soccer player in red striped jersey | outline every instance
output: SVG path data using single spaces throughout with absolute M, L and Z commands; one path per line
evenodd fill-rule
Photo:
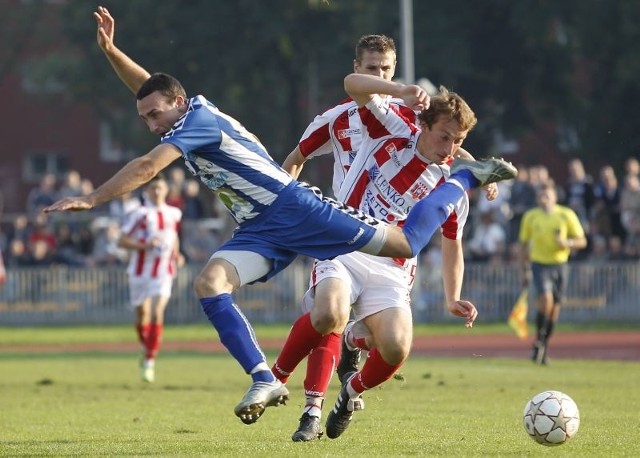
M 312 272 L 310 288 L 303 301 L 303 308 L 308 312 L 296 321 L 282 351 L 272 369 L 277 378 L 284 382 L 311 346 L 304 383 L 306 402 L 298 430 L 292 436 L 293 441 L 310 441 L 323 434 L 320 422 L 322 405 L 332 373 L 340 354 L 340 332 L 348 317 L 350 304 L 354 304 L 358 327 L 363 335 L 370 335 L 370 346 L 363 338 L 357 342 L 371 352 L 363 369 L 367 387 L 376 386 L 391 377 L 408 355 L 412 336 L 411 308 L 409 298 L 417 264 L 415 259 L 387 259 L 359 253 L 351 253 L 326 261 L 316 261 Z M 450 177 L 450 166 L 455 155 L 471 156 L 460 147 L 464 139 L 476 122 L 475 115 L 461 97 L 444 90 L 431 101 L 429 109 L 422 112 L 418 123 L 412 111 L 409 115 L 398 106 L 387 104 L 388 96 L 376 95 L 358 111 L 362 119 L 362 135 L 358 142 L 360 150 L 351 163 L 338 195 L 350 205 L 393 225 L 402 225 L 411 207 Z M 461 238 L 468 211 L 468 200 L 465 195 L 453 207 L 453 211 L 442 227 L 445 253 L 451 261 L 444 274 L 446 289 L 452 310 L 459 306 L 462 254 Z M 342 343 L 342 359 L 337 371 L 342 382 L 349 372 L 357 371 L 359 351 Z M 328 436 L 334 438 L 341 434 L 351 417 L 342 420 L 343 428 L 326 426 Z M 359 394 L 351 403 L 352 411 L 364 405 Z M 490 187 L 487 198 L 495 198 L 496 188 Z M 347 337 L 352 340 L 354 333 L 348 332 Z
M 164 325 L 164 313 L 170 297 L 178 263 L 182 265 L 183 259 L 179 250 L 179 230 L 182 213 L 181 209 L 165 204 L 169 186 L 163 175 L 158 173 L 145 187 L 145 204 L 135 209 L 125 217 L 118 245 L 131 251 L 128 268 L 130 299 L 131 306 L 135 309 L 135 324 L 138 336 L 144 350 L 144 354 L 141 364 L 141 376 L 144 381 L 152 383 L 155 379 L 155 360 L 160 347 Z
M 313 329 L 323 335 L 322 341 L 309 353 L 304 387 L 306 402 L 298 430 L 292 436 L 293 441 L 310 441 L 322 435 L 320 423 L 322 403 L 340 353 L 340 335 L 349 317 L 350 304 L 345 304 L 343 289 L 333 287 L 328 279 L 322 287 L 321 299 L 306 313 L 313 324 Z M 296 147 L 287 157 L 282 165 L 294 178 L 298 178 L 305 163 L 312 158 L 332 154 L 334 159 L 332 190 L 336 197 L 360 147 L 362 136 L 362 126 L 357 104 L 351 97 L 347 97 L 334 106 L 316 116 L 306 129 Z M 393 39 L 385 35 L 371 34 L 360 37 L 356 45 L 353 69 L 355 73 L 373 75 L 389 81 L 394 77 L 397 60 L 396 48 Z M 280 371 L 291 372 L 300 361 L 300 353 L 290 350 L 298 345 L 297 340 L 305 337 L 295 331 L 285 344 L 281 356 L 274 366 L 274 372 Z M 403 100 L 395 100 L 394 104 L 409 117 L 414 116 L 414 111 L 401 104 Z M 385 96 L 385 103 L 391 103 L 391 97 Z M 335 304 L 342 304 L 337 311 Z

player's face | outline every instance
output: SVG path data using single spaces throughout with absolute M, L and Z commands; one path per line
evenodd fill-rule
M 544 187 L 538 193 L 537 197 L 539 206 L 546 210 L 548 210 L 555 206 L 557 202 L 557 197 L 555 191 L 552 189 Z
M 168 192 L 168 186 L 165 180 L 155 180 L 146 186 L 145 192 L 149 200 L 152 204 L 157 205 L 164 203 L 166 199 Z
M 457 121 L 453 120 L 440 119 L 429 129 L 425 123 L 421 123 L 422 131 L 418 140 L 418 151 L 429 161 L 437 163 L 443 163 L 452 158 L 454 154 L 461 146 L 468 133 L 468 130 L 461 130 Z
M 360 61 L 354 60 L 354 72 L 356 73 L 374 75 L 390 81 L 394 76 L 396 64 L 396 57 L 395 53 L 391 51 L 386 53 L 364 51 Z
M 173 99 L 167 97 L 156 91 L 147 96 L 142 99 L 137 101 L 137 107 L 139 115 L 146 124 L 151 132 L 157 135 L 163 135 L 170 130 L 173 125 L 184 112 L 183 108 L 186 102 L 183 97 L 179 96 Z

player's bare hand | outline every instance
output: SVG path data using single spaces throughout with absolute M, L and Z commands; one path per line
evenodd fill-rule
M 97 10 L 94 14 L 97 24 L 97 43 L 104 52 L 108 52 L 113 45 L 114 34 L 115 30 L 115 21 L 106 8 L 99 6 Z
M 83 196 L 79 197 L 68 197 L 58 201 L 49 206 L 44 208 L 43 211 L 45 213 L 49 213 L 59 211 L 84 211 L 92 209 L 95 206 L 92 200 L 87 196 Z
M 401 97 L 407 106 L 416 111 L 420 111 L 428 109 L 430 101 L 430 97 L 423 88 L 417 85 L 407 85 L 402 88 L 401 93 Z
M 477 309 L 471 302 L 463 300 L 459 300 L 457 301 L 453 301 L 448 303 L 448 308 L 451 314 L 459 317 L 466 318 L 465 327 L 471 328 L 478 315 Z
M 490 183 L 482 188 L 485 192 L 486 198 L 488 201 L 492 201 L 496 199 L 497 198 L 499 194 L 499 190 L 497 184 L 498 183 Z

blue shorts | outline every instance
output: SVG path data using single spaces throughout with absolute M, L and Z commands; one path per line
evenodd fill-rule
M 236 230 L 232 238 L 221 246 L 217 251 L 230 250 L 255 252 L 272 261 L 272 270 L 257 281 L 266 281 L 288 266 L 299 254 L 322 260 L 330 259 L 339 255 L 359 250 L 371 240 L 382 222 L 334 200 L 323 196 L 318 189 L 301 183 L 294 182 L 283 191 L 269 209 L 258 216 L 240 225 Z

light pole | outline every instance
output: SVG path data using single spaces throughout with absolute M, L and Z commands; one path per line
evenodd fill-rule
M 413 17 L 413 0 L 400 0 L 401 38 L 402 77 L 405 84 L 414 84 L 415 78 L 414 55 Z

